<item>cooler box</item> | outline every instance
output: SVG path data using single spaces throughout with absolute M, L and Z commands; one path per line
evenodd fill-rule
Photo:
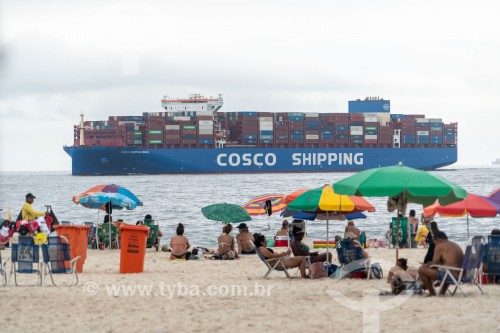
M 289 237 L 287 236 L 275 236 L 275 247 L 288 247 L 289 245 Z
M 313 240 L 313 248 L 325 248 L 327 247 L 327 243 L 326 240 Z M 335 248 L 335 241 L 333 240 L 329 240 L 328 243 L 328 247 L 331 248 Z

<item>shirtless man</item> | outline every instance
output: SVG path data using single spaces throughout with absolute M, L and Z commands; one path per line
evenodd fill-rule
M 449 241 L 445 233 L 441 231 L 439 231 L 434 234 L 435 248 L 434 256 L 432 262 L 421 266 L 419 269 L 419 276 L 423 283 L 425 288 L 429 290 L 430 296 L 437 296 L 433 285 L 434 281 L 442 279 L 445 273 L 441 272 L 434 268 L 429 267 L 433 265 L 443 265 L 460 268 L 462 264 L 464 254 L 460 246 L 456 242 Z M 440 294 L 444 295 L 449 285 L 446 282 Z M 457 278 L 459 273 L 458 271 L 452 271 L 452 274 Z
M 348 224 L 345 229 L 345 235 L 347 235 L 347 232 L 353 232 L 356 236 L 356 238 L 355 238 L 359 243 L 360 239 L 360 235 L 361 233 L 359 229 L 354 226 L 354 223 L 351 219 L 350 221 L 349 219 Z M 346 236 L 343 237 L 346 238 Z

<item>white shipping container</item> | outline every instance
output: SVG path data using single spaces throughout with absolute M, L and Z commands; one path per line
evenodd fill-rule
M 319 139 L 319 135 L 306 135 L 306 140 L 315 140 Z
M 365 135 L 365 140 L 377 140 L 378 136 L 376 135 Z
M 417 131 L 417 135 L 418 135 L 422 136 L 429 135 L 429 131 Z
M 442 121 L 442 119 L 438 118 L 431 118 L 428 120 L 432 123 L 441 123 Z
M 174 116 L 174 121 L 190 121 L 191 119 L 191 117 L 187 116 Z
M 363 113 L 364 118 L 372 118 L 377 117 L 377 114 L 379 113 Z
M 350 134 L 353 135 L 363 135 L 363 131 L 362 130 L 360 131 L 353 131 L 351 130 Z
M 319 117 L 319 113 L 305 113 L 305 117 L 308 118 L 315 118 Z
M 384 126 L 388 123 L 390 123 L 390 113 L 384 113 L 382 112 L 377 114 L 377 118 L 380 125 Z
M 263 122 L 271 122 L 273 121 L 273 117 L 259 117 L 259 121 L 262 123 Z
M 134 130 L 137 131 L 139 130 L 139 125 L 136 124 L 134 127 Z
M 213 116 L 213 112 L 209 111 L 196 111 L 196 116 Z
M 208 125 L 213 126 L 213 120 L 199 120 L 198 122 L 201 128 L 202 125 Z
M 273 130 L 273 126 L 271 125 L 261 125 L 260 128 L 260 130 L 268 131 L 272 131 Z
M 165 129 L 168 130 L 178 130 L 180 129 L 180 125 L 178 124 L 174 124 L 176 125 L 165 125 Z
M 378 122 L 378 121 L 377 117 L 365 117 L 364 120 L 366 122 Z
M 211 135 L 213 134 L 213 130 L 199 129 L 198 133 L 201 135 Z
M 351 132 L 354 131 L 363 131 L 363 126 L 350 126 Z
M 416 121 L 418 123 L 428 123 L 430 119 L 422 118 L 417 118 Z

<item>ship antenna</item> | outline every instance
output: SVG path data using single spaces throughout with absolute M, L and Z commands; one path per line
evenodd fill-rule
M 84 114 L 82 110 L 81 109 L 80 118 L 80 146 L 84 146 L 85 145 L 84 134 Z

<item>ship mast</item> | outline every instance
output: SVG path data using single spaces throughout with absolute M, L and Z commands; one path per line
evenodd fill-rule
M 83 111 L 81 111 L 80 116 L 80 146 L 84 146 L 85 145 L 84 134 L 84 116 Z

